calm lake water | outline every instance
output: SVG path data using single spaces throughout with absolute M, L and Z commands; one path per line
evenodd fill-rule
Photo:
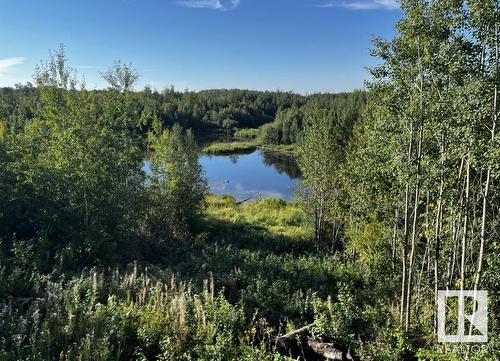
M 280 198 L 286 200 L 293 200 L 296 187 L 300 179 L 301 175 L 295 159 L 287 154 L 257 150 L 247 154 L 211 156 L 205 155 L 200 155 L 200 163 L 203 168 L 212 192 L 218 195 L 228 194 L 234 196 L 238 202 L 248 199 L 255 200 L 266 198 Z M 145 162 L 145 172 L 149 172 L 149 163 Z
M 202 155 L 199 160 L 205 171 L 212 192 L 219 195 L 226 194 L 234 195 L 238 202 L 250 198 L 254 200 L 265 198 L 280 198 L 286 200 L 293 200 L 296 187 L 300 178 L 300 173 L 295 159 L 287 154 L 257 150 L 249 154 L 244 154 L 224 156 L 212 156 Z

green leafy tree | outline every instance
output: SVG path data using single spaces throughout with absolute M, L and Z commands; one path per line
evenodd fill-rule
M 132 64 L 124 64 L 119 60 L 114 62 L 114 65 L 105 72 L 101 74 L 103 78 L 107 81 L 110 87 L 119 91 L 123 92 L 127 91 L 132 90 L 134 85 L 136 84 L 140 77 L 140 74 L 132 66 Z
M 151 175 L 149 179 L 151 183 L 152 211 L 150 215 L 150 223 L 153 229 L 153 235 L 165 241 L 170 237 L 183 240 L 187 238 L 197 225 L 203 213 L 205 206 L 205 198 L 208 192 L 208 186 L 201 166 L 198 161 L 197 147 L 191 130 L 184 130 L 180 125 L 175 124 L 171 131 L 162 129 L 157 122 L 148 136 L 148 143 L 151 154 Z
M 135 194 L 142 181 L 141 174 L 142 157 L 138 139 L 133 137 L 131 123 L 113 116 L 110 107 L 119 109 L 123 103 L 97 97 L 97 93 L 85 89 L 68 66 L 63 47 L 38 67 L 35 77 L 38 88 L 40 103 L 34 118 L 28 122 L 21 131 L 8 137 L 9 162 L 5 165 L 9 173 L 17 174 L 17 179 L 9 185 L 8 218 L 3 229 L 7 237 L 14 239 L 9 247 L 31 251 L 22 254 L 31 254 L 33 267 L 42 269 L 82 267 L 89 264 L 114 262 L 125 256 L 125 249 L 134 249 L 132 244 L 134 225 Z
M 312 211 L 315 227 L 315 240 L 319 246 L 323 241 L 330 240 L 333 249 L 338 236 L 342 221 L 341 205 L 342 183 L 340 170 L 345 156 L 345 140 L 343 130 L 344 124 L 325 109 L 313 108 L 306 114 L 303 138 L 299 151 L 299 165 L 303 175 L 303 191 L 301 197 L 306 204 L 306 208 Z

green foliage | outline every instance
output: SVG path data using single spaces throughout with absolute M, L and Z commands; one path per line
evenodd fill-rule
M 202 152 L 207 154 L 214 155 L 236 154 L 239 153 L 248 153 L 253 151 L 257 148 L 255 144 L 250 142 L 232 142 L 228 143 L 215 143 L 208 146 L 202 149 Z
M 296 143 L 299 139 L 302 128 L 303 115 L 302 110 L 296 107 L 278 111 L 275 121 L 271 123 L 263 125 L 259 130 L 259 141 L 264 144 L 289 144 Z
M 390 273 L 392 264 L 389 260 L 392 251 L 391 238 L 391 230 L 383 223 L 373 218 L 365 223 L 357 224 L 355 229 L 353 224 L 346 232 L 349 237 L 349 242 L 347 246 L 347 251 L 352 254 L 355 254 L 357 258 L 364 268 L 365 272 L 381 277 L 386 274 Z
M 452 349 L 440 349 L 436 344 L 435 319 L 436 315 L 435 298 L 439 289 L 495 289 L 499 264 L 488 262 L 497 249 L 493 240 L 498 228 L 498 196 L 491 193 L 498 176 L 492 162 L 498 152 L 498 111 L 499 59 L 498 51 L 499 13 L 498 2 L 422 2 L 402 1 L 403 17 L 397 24 L 395 38 L 386 42 L 376 37 L 372 53 L 380 59 L 379 65 L 370 70 L 369 99 L 360 124 L 356 125 L 343 174 L 348 198 L 350 246 L 363 266 L 370 262 L 370 271 L 379 273 L 378 279 L 391 280 L 400 283 L 400 292 L 393 292 L 392 299 L 399 309 L 401 326 L 410 347 L 405 347 L 406 354 L 397 353 L 384 356 L 380 349 L 369 343 L 363 347 L 371 359 L 397 359 L 416 353 L 420 359 L 437 360 L 463 359 Z M 392 263 L 400 267 L 389 268 L 389 239 L 392 239 Z M 489 311 L 498 319 L 498 305 Z M 496 346 L 493 340 L 488 346 L 496 353 Z M 487 353 L 469 356 L 482 359 Z M 378 331 L 381 336 L 392 333 Z M 384 270 L 384 256 L 388 260 Z
M 200 293 L 193 292 L 191 286 L 161 274 L 157 275 L 160 279 L 135 268 L 126 273 L 117 271 L 107 274 L 92 271 L 63 283 L 45 280 L 36 300 L 20 301 L 5 305 L 0 315 L 0 359 L 5 360 L 172 360 L 237 360 L 243 355 L 249 360 L 280 360 L 278 356 L 262 348 L 255 342 L 257 335 L 252 320 L 247 319 L 241 305 L 233 306 L 212 288 L 206 288 Z
M 166 129 L 179 122 L 184 128 L 190 128 L 201 134 L 210 134 L 217 129 L 227 131 L 224 122 L 232 129 L 237 128 L 255 129 L 278 118 L 279 128 L 281 144 L 290 144 L 290 139 L 298 140 L 300 136 L 300 115 L 303 107 L 307 107 L 311 104 L 318 104 L 322 107 L 334 109 L 336 113 L 355 118 L 364 104 L 366 96 L 364 92 L 333 94 L 317 94 L 306 96 L 284 92 L 266 92 L 243 90 L 227 90 L 177 91 L 173 88 L 167 88 L 161 92 L 153 91 L 147 87 L 140 91 L 131 91 L 138 77 L 137 71 L 130 66 L 118 61 L 109 70 L 102 75 L 109 79 L 110 89 L 89 91 L 97 98 L 127 98 L 129 107 L 128 112 L 133 115 L 132 119 L 140 119 L 135 129 L 143 134 L 152 127 L 153 120 L 157 118 Z M 13 89 L 9 88 L 0 88 L 0 119 L 4 119 L 9 124 L 20 126 L 23 121 L 33 119 L 37 106 L 38 98 L 37 90 L 30 84 Z M 67 67 L 63 76 L 66 80 L 60 79 L 53 81 L 49 78 L 59 73 L 58 64 L 64 64 L 67 60 L 64 54 L 64 62 L 42 63 L 35 75 L 38 83 L 48 85 L 47 80 L 52 82 L 52 86 L 79 89 L 75 71 Z M 124 97 L 120 94 L 126 90 L 128 94 Z
M 357 352 L 358 357 L 363 360 L 372 361 L 382 360 L 395 361 L 405 359 L 416 353 L 411 343 L 402 331 L 396 328 L 391 328 L 384 326 L 378 332 L 376 340 L 361 345 Z
M 244 129 L 240 129 L 235 132 L 234 135 L 237 138 L 243 138 L 254 139 L 258 136 L 259 132 L 259 130 L 258 129 L 246 128 Z
M 274 235 L 282 235 L 288 237 L 289 241 L 294 240 L 307 242 L 311 232 L 310 228 L 307 225 L 307 221 L 303 212 L 297 205 L 288 203 L 278 199 L 268 199 L 253 203 L 243 204 L 238 206 L 233 198 L 228 196 L 222 197 L 215 197 L 211 196 L 206 199 L 209 206 L 207 215 L 211 218 L 215 218 L 219 220 L 245 224 L 252 224 L 258 227 L 265 227 L 265 229 Z
M 272 123 L 265 124 L 259 128 L 258 142 L 265 145 L 286 145 L 299 144 L 302 142 L 304 129 L 306 125 L 306 119 L 314 108 L 321 108 L 329 111 L 331 115 L 337 119 L 337 121 L 347 124 L 353 124 L 357 121 L 366 100 L 366 93 L 359 91 L 355 91 L 351 93 L 343 93 L 334 95 L 318 94 L 310 96 L 307 102 L 301 106 L 294 106 L 290 108 L 282 108 L 277 113 L 275 119 Z
M 119 61 L 105 75 L 111 89 L 88 91 L 68 66 L 63 46 L 36 69 L 34 86 L 0 89 L 0 360 L 238 360 L 281 360 L 275 351 L 276 335 L 315 321 L 312 335 L 367 360 L 394 360 L 407 359 L 450 360 L 461 359 L 458 350 L 442 350 L 434 340 L 435 288 L 479 285 L 493 291 L 500 287 L 497 232 L 500 197 L 495 188 L 499 177 L 498 106 L 498 6 L 492 2 L 402 2 L 403 17 L 392 41 L 375 40 L 374 55 L 380 57 L 367 93 L 297 95 L 292 93 L 231 90 L 185 91 L 131 91 L 139 74 Z M 242 128 L 234 134 L 253 141 L 215 144 L 203 150 L 210 155 L 254 150 L 257 146 L 296 152 L 304 178 L 298 204 L 274 200 L 238 204 L 234 198 L 209 196 L 192 130 L 204 133 Z M 487 349 L 469 356 L 478 360 L 498 359 L 498 296 L 493 294 L 490 300 L 492 335 Z M 150 270 L 112 271 L 110 267 L 139 258 Z M 146 178 L 143 170 L 146 157 L 152 173 Z M 104 271 L 79 272 L 98 264 Z
M 222 127 L 227 130 L 230 130 L 234 128 L 238 125 L 238 122 L 232 119 L 227 118 L 229 119 L 224 119 L 222 123 Z
M 190 129 L 186 131 L 177 124 L 172 127 L 172 131 L 157 129 L 148 134 L 148 145 L 151 152 L 151 174 L 149 178 L 150 186 L 146 191 L 150 198 L 150 203 L 147 218 L 147 222 L 152 230 L 152 237 L 166 240 L 170 237 L 177 239 L 186 239 L 195 228 L 205 208 L 205 200 L 208 190 L 208 186 L 198 159 L 197 149 L 193 135 Z
M 134 210 L 134 194 L 142 182 L 140 140 L 130 131 L 135 125 L 128 112 L 128 99 L 123 98 L 110 104 L 109 99 L 95 97 L 95 93 L 84 90 L 74 91 L 77 82 L 65 64 L 66 59 L 62 49 L 38 68 L 37 77 L 40 106 L 36 111 L 34 120 L 25 120 L 25 126 L 8 132 L 3 142 L 7 150 L 4 167 L 3 187 L 7 190 L 0 211 L 0 223 L 4 249 L 11 253 L 15 240 L 26 258 L 23 262 L 39 270 L 49 271 L 54 268 L 83 266 L 100 262 L 115 262 L 120 256 L 117 252 L 129 238 L 135 220 L 131 215 Z
M 342 208 L 343 188 L 341 171 L 345 156 L 347 142 L 349 138 L 351 123 L 345 123 L 343 119 L 337 119 L 334 113 L 324 109 L 312 108 L 307 114 L 305 122 L 303 138 L 299 148 L 299 165 L 304 177 L 302 183 L 303 187 L 299 193 L 299 197 L 311 214 L 315 227 L 315 238 L 318 246 L 324 245 L 328 239 L 330 241 L 332 250 L 338 247 L 337 243 L 343 220 Z
M 0 142 L 2 142 L 6 134 L 7 129 L 6 126 L 5 122 L 4 122 L 0 120 Z
M 102 74 L 103 79 L 107 81 L 110 87 L 114 89 L 122 92 L 131 90 L 134 85 L 140 77 L 139 73 L 134 69 L 131 64 L 127 65 L 120 62 L 122 61 L 116 61 L 112 67 Z

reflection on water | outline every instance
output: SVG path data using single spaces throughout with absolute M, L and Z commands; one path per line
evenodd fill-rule
M 262 153 L 263 161 L 266 165 L 275 167 L 280 174 L 284 173 L 292 179 L 301 179 L 302 175 L 298 166 L 297 161 L 294 157 L 290 155 L 285 153 L 273 152 L 266 151 Z
M 212 156 L 204 155 L 200 157 L 200 161 L 205 171 L 212 192 L 219 195 L 226 194 L 233 195 L 239 201 L 250 199 L 255 200 L 263 198 L 280 198 L 291 201 L 294 197 L 294 193 L 300 177 L 300 172 L 297 166 L 295 159 L 286 154 L 256 150 L 249 154 L 240 155 Z
M 215 156 L 201 155 L 200 160 L 212 192 L 218 195 L 229 194 L 234 196 L 237 201 L 250 200 L 256 200 L 264 198 L 280 198 L 286 200 L 293 200 L 296 187 L 300 179 L 301 175 L 295 159 L 287 154 L 257 150 L 247 154 L 239 154 Z M 144 168 L 146 174 L 151 173 L 150 161 L 145 161 Z

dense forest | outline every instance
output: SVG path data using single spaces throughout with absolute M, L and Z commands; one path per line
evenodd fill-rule
M 155 119 L 170 129 L 176 123 L 187 129 L 192 129 L 200 136 L 215 132 L 228 131 L 256 129 L 266 124 L 259 132 L 267 144 L 290 144 L 296 142 L 302 129 L 305 109 L 315 106 L 325 107 L 336 113 L 336 116 L 349 118 L 352 122 L 356 120 L 366 100 L 366 93 L 362 91 L 351 93 L 301 95 L 289 92 L 268 92 L 232 89 L 233 90 L 177 91 L 171 87 L 159 92 L 147 87 L 143 90 L 123 93 L 120 86 L 112 86 L 107 90 L 86 90 L 96 99 L 103 102 L 105 98 L 127 97 L 127 110 L 133 112 L 134 124 L 139 134 L 146 134 Z M 13 126 L 21 126 L 23 121 L 34 118 L 40 103 L 40 96 L 35 85 L 29 83 L 25 85 L 20 84 L 15 88 L 0 88 L 0 116 L 3 121 Z M 132 68 L 116 63 L 111 70 L 117 66 L 126 68 L 130 72 L 135 72 Z
M 372 52 L 379 64 L 371 69 L 367 90 L 349 93 L 300 95 L 291 93 L 237 90 L 177 91 L 133 90 L 139 75 L 131 66 L 117 61 L 103 76 L 110 86 L 102 90 L 88 90 L 68 63 L 63 47 L 53 53 L 35 69 L 34 83 L 0 90 L 0 360 L 498 360 L 500 356 L 500 272 L 499 214 L 500 143 L 497 128 L 498 115 L 500 4 L 496 1 L 402 1 L 403 16 L 393 40 L 375 39 Z M 199 139 L 213 133 L 223 137 L 245 138 L 253 146 L 292 146 L 303 176 L 294 202 L 272 199 L 243 203 L 230 196 L 217 197 L 211 193 L 199 161 Z M 489 342 L 482 344 L 441 345 L 437 341 L 437 296 L 439 290 L 489 290 Z M 150 175 L 143 172 L 146 157 L 151 163 Z

